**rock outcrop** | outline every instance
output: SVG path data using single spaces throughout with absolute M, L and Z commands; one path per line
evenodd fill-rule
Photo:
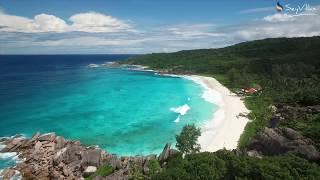
M 174 149 L 171 149 L 171 144 L 167 143 L 164 148 L 162 152 L 160 154 L 158 158 L 159 163 L 160 162 L 164 162 L 167 161 L 169 157 L 171 157 L 177 153 L 178 151 Z
M 0 176 L 4 179 L 10 179 L 10 178 L 18 175 L 25 179 L 33 179 L 42 180 L 57 179 L 61 180 L 82 179 L 93 174 L 101 167 L 106 165 L 112 167 L 112 173 L 105 177 L 97 176 L 94 179 L 105 179 L 116 180 L 129 179 L 134 171 L 140 171 L 146 178 L 149 170 L 147 165 L 149 160 L 154 160 L 158 159 L 164 162 L 177 151 L 170 149 L 170 144 L 167 144 L 159 157 L 155 155 L 128 157 L 117 157 L 116 155 L 107 153 L 107 152 L 95 147 L 85 147 L 78 141 L 73 141 L 65 140 L 63 137 L 57 136 L 53 133 L 42 134 L 36 133 L 32 138 L 28 139 L 21 136 L 16 136 L 12 138 L 1 139 L 1 143 L 5 145 L 1 152 L 16 152 L 23 161 L 19 163 L 14 167 L 4 170 Z
M 266 155 L 277 155 L 284 154 L 291 151 L 304 158 L 313 161 L 320 161 L 320 154 L 316 147 L 312 144 L 314 144 L 310 139 L 306 138 L 296 131 L 290 128 L 265 128 L 263 132 L 256 136 L 249 144 L 246 149 L 246 152 L 250 152 L 250 156 L 259 156 L 259 154 Z

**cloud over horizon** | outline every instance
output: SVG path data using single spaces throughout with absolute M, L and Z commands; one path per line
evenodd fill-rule
M 36 15 L 32 18 L 28 18 L 20 16 L 11 15 L 0 12 L 0 54 L 14 54 L 18 53 L 25 54 L 31 53 L 35 54 L 70 53 L 138 53 L 165 52 L 172 52 L 186 49 L 217 48 L 226 46 L 246 41 L 268 38 L 320 36 L 320 7 L 318 7 L 317 15 L 309 16 L 294 16 L 284 13 L 274 13 L 251 21 L 228 25 L 215 24 L 215 22 L 205 23 L 188 23 L 160 25 L 155 25 L 151 27 L 145 27 L 133 26 L 131 22 L 119 19 L 115 17 L 95 12 L 87 12 L 75 14 L 64 20 L 56 16 L 44 13 Z M 266 11 L 269 9 L 251 10 L 254 11 Z
M 24 17 L 6 14 L 0 11 L 0 31 L 11 32 L 37 33 L 46 32 L 71 32 L 75 31 L 80 32 L 112 32 L 133 30 L 129 24 L 122 20 L 106 15 L 94 12 L 90 12 L 74 14 L 68 19 L 71 23 L 69 24 L 62 19 L 56 16 L 44 13 L 35 15 L 33 19 L 28 18 Z

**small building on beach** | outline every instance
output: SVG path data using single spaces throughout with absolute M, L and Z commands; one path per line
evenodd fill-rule
M 259 90 L 255 88 L 254 88 L 250 87 L 252 88 L 247 88 L 243 89 L 245 88 L 241 89 L 241 94 L 246 95 L 252 95 L 258 92 Z

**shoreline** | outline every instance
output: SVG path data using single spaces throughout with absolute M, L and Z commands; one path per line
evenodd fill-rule
M 247 117 L 239 116 L 239 114 L 248 114 L 251 112 L 246 107 L 243 100 L 241 100 L 239 96 L 237 96 L 233 93 L 226 87 L 213 77 L 202 76 L 198 75 L 186 75 L 170 73 L 163 71 L 153 70 L 146 66 L 137 65 L 133 65 L 136 69 L 130 69 L 140 71 L 153 72 L 163 76 L 181 77 L 192 81 L 197 84 L 202 85 L 203 91 L 202 98 L 209 102 L 218 106 L 217 111 L 213 112 L 212 118 L 204 122 L 201 126 L 201 136 L 199 137 L 198 142 L 201 146 L 201 151 L 215 152 L 216 151 L 222 149 L 232 150 L 237 148 L 240 137 L 244 131 L 245 127 L 250 120 Z
M 201 151 L 215 152 L 216 151 L 222 149 L 232 150 L 237 148 L 240 137 L 243 132 L 246 125 L 250 120 L 246 117 L 238 116 L 240 113 L 247 114 L 250 112 L 245 106 L 243 101 L 237 96 L 215 79 L 211 77 L 202 76 L 196 75 L 185 75 L 184 78 L 191 80 L 200 85 L 204 88 L 204 92 L 202 96 L 205 100 L 218 106 L 219 108 L 213 114 L 211 119 L 205 122 L 201 127 L 201 135 L 198 140 L 198 142 L 201 146 Z
M 243 132 L 246 125 L 249 121 L 248 117 L 239 116 L 240 113 L 244 114 L 248 114 L 250 112 L 245 106 L 243 101 L 237 96 L 215 79 L 216 78 L 211 77 L 196 75 L 188 75 L 169 73 L 162 71 L 150 69 L 148 66 L 130 65 L 136 68 L 129 68 L 129 70 L 138 71 L 142 71 L 154 73 L 161 76 L 166 76 L 182 78 L 192 81 L 197 84 L 198 84 L 203 88 L 202 97 L 204 100 L 208 102 L 218 106 L 218 110 L 214 111 L 211 118 L 203 122 L 200 127 L 201 129 L 201 135 L 198 140 L 198 142 L 201 146 L 201 152 L 205 151 L 214 152 L 220 149 L 224 148 L 228 150 L 237 149 L 239 139 Z
M 241 100 L 239 96 L 237 96 L 233 93 L 226 87 L 213 77 L 202 76 L 198 75 L 188 75 L 176 74 L 169 72 L 150 69 L 148 66 L 136 65 L 131 65 L 136 68 L 130 70 L 152 72 L 162 76 L 167 76 L 184 78 L 193 81 L 193 82 L 202 86 L 203 90 L 202 98 L 209 102 L 218 106 L 217 111 L 213 112 L 212 118 L 204 122 L 201 126 L 201 135 L 198 140 L 198 142 L 201 146 L 201 152 L 206 152 L 204 151 L 213 152 L 222 149 L 232 150 L 237 148 L 240 137 L 244 131 L 245 127 L 250 120 L 247 117 L 239 116 L 239 114 L 248 114 L 251 112 L 246 107 L 243 100 Z

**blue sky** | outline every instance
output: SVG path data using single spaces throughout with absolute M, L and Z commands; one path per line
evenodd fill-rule
M 223 1 L 203 0 L 119 0 L 28 0 L 0 0 L 0 54 L 73 54 L 136 53 L 169 52 L 187 49 L 212 48 L 222 47 L 244 41 L 274 37 L 292 37 L 320 35 L 320 18 L 318 14 L 320 2 L 313 0 L 302 1 L 294 0 L 284 0 L 279 2 L 286 8 L 282 13 L 276 13 L 275 8 L 276 0 L 228 0 Z M 297 8 L 309 4 L 311 15 L 305 16 L 298 16 L 287 7 Z M 307 11 L 303 9 L 299 14 Z

